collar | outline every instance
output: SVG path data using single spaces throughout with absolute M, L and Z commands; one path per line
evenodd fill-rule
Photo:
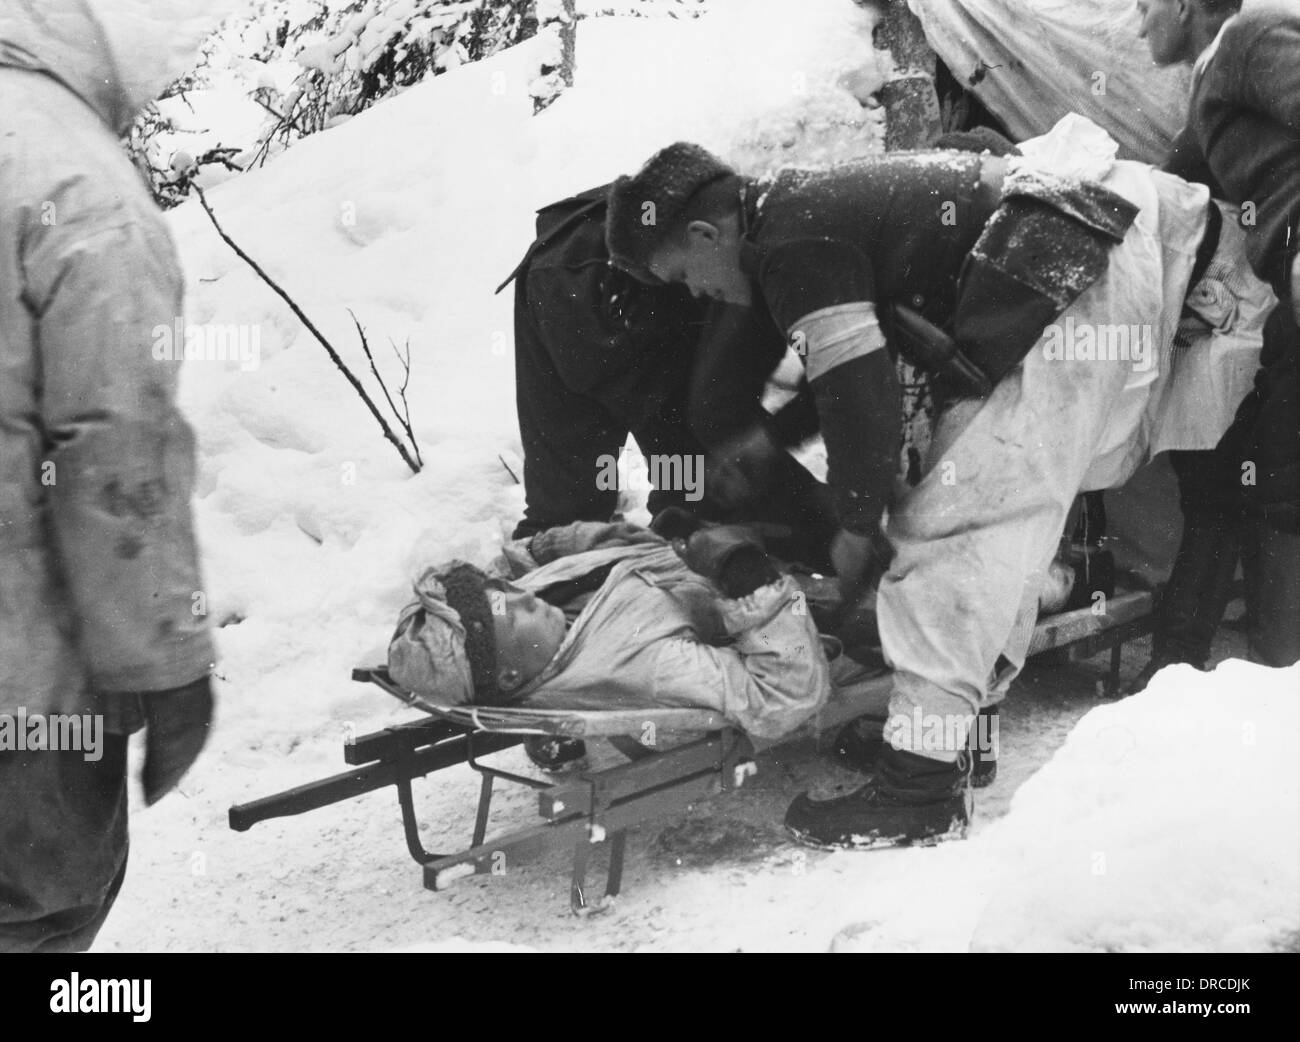
M 515 704 L 531 696 L 568 670 L 578 653 L 580 642 L 585 644 L 587 631 L 595 624 L 592 619 L 604 612 L 605 605 L 614 595 L 625 578 L 638 572 L 644 563 L 643 559 L 667 548 L 660 544 L 640 544 L 630 547 L 608 547 L 605 551 L 622 551 L 614 553 L 603 552 L 599 550 L 585 552 L 613 560 L 613 564 L 602 585 L 596 590 L 576 617 L 570 622 L 559 648 L 540 674 L 510 694 L 511 703 Z M 517 579 L 512 581 L 533 593 L 554 583 L 537 581 L 536 577 L 541 568 L 520 578 L 534 580 L 526 585 Z M 550 568 L 562 561 L 575 563 L 580 554 L 560 559 L 542 568 Z M 586 575 L 591 569 L 584 568 L 572 577 Z M 552 570 L 568 573 L 572 568 Z M 670 553 L 674 562 L 678 560 L 675 553 Z M 650 579 L 645 579 L 650 584 L 655 585 Z
M 1192 76 L 1193 87 L 1200 80 L 1205 68 L 1217 53 L 1226 30 L 1238 17 L 1235 13 L 1225 21 L 1212 41 L 1197 58 L 1193 65 Z
M 752 278 L 758 272 L 760 251 L 752 236 L 761 222 L 762 204 L 766 197 L 766 192 L 762 191 L 756 181 L 747 178 L 742 180 L 739 195 L 741 222 L 741 235 L 740 260 L 742 271 Z

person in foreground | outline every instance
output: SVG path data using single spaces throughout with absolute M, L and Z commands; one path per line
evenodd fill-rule
M 175 788 L 204 745 L 214 708 L 210 679 L 214 653 L 205 618 L 192 610 L 202 589 L 190 504 L 194 473 L 194 436 L 176 404 L 178 369 L 151 356 L 155 328 L 171 329 L 181 314 L 182 277 L 168 228 L 119 142 L 136 111 L 177 75 L 169 60 L 193 61 L 213 5 L 180 2 L 161 14 L 150 5 L 64 0 L 13 0 L 0 6 L 0 103 L 6 126 L 0 141 L 0 464 L 0 729 L 22 715 L 54 727 L 79 721 L 101 738 L 94 749 L 0 747 L 0 951 L 84 951 L 99 932 L 125 878 L 128 852 L 127 743 L 131 732 L 146 728 L 143 789 L 150 805 Z

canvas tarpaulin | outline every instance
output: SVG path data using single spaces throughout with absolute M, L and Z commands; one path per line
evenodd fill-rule
M 1138 37 L 1139 20 L 1134 0 L 907 0 L 920 20 L 929 44 L 948 67 L 1006 127 L 1016 141 L 1046 133 L 1069 111 L 1085 115 L 1108 132 L 1119 145 L 1119 157 L 1158 164 L 1165 160 L 1172 139 L 1185 121 L 1189 86 L 1188 71 L 1181 67 L 1162 69 L 1153 64 L 1145 41 Z

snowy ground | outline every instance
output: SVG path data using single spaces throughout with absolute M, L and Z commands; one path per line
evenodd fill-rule
M 294 819 L 266 822 L 241 835 L 226 829 L 226 805 L 289 783 L 265 748 L 233 751 L 220 745 L 184 786 L 186 793 L 134 818 L 131 872 L 96 950 L 460 950 L 517 947 L 541 950 L 948 951 L 981 950 L 1240 951 L 1300 948 L 1300 786 L 1297 779 L 1297 669 L 1280 674 L 1230 660 L 1209 677 L 1171 669 L 1140 697 L 1106 704 L 1095 694 L 1102 661 L 1079 666 L 1030 669 L 1004 705 L 1000 773 L 995 785 L 977 794 L 977 820 L 967 841 L 919 850 L 824 854 L 788 842 L 779 824 L 790 797 L 809 786 L 827 794 L 861 783 L 805 745 L 762 756 L 758 775 L 739 792 L 701 802 L 679 819 L 652 822 L 630 832 L 623 895 L 606 915 L 579 920 L 568 911 L 568 857 L 557 853 L 501 877 L 472 877 L 437 895 L 422 889 L 419 870 L 406 853 L 392 789 Z M 467 841 L 479 780 L 467 767 L 415 783 L 425 847 L 453 850 Z M 535 797 L 520 790 L 497 799 L 492 831 L 535 823 Z M 296 782 L 342 769 L 338 740 L 329 742 L 331 757 L 303 748 L 290 755 Z M 517 748 L 492 761 L 508 770 L 530 770 Z M 1145 658 L 1145 641 L 1126 655 L 1124 674 L 1130 676 Z M 1240 651 L 1240 637 L 1227 632 L 1220 651 Z M 605 862 L 597 855 L 590 876 L 594 886 Z
M 245 326 L 257 334 L 258 354 L 246 362 L 187 361 L 182 401 L 200 436 L 199 520 L 211 617 L 219 626 L 219 719 L 207 752 L 178 795 L 134 816 L 131 872 L 97 950 L 381 949 L 506 943 L 541 948 L 674 949 L 976 948 L 1264 948 L 1294 942 L 1298 899 L 1296 673 L 1257 676 L 1232 663 L 1206 691 L 1190 675 L 1094 714 L 1093 676 L 1085 670 L 1034 671 L 1017 688 L 1005 716 L 1002 778 L 980 799 L 981 821 L 971 841 L 928 850 L 828 856 L 793 848 L 778 828 L 786 803 L 800 789 L 853 784 L 805 747 L 765 759 L 751 789 L 698 805 L 686 819 L 643 827 L 631 838 L 624 898 L 610 915 L 581 923 L 569 915 L 563 860 L 430 895 L 405 852 L 392 790 L 238 835 L 226 829 L 227 806 L 341 770 L 340 740 L 411 717 L 375 690 L 350 683 L 348 669 L 386 639 L 419 566 L 454 556 L 485 560 L 519 515 L 523 497 L 498 456 L 519 470 L 513 402 L 510 294 L 491 295 L 528 243 L 535 207 L 633 168 L 654 149 L 679 137 L 700 141 L 749 170 L 865 154 L 879 148 L 879 110 L 860 103 L 881 80 L 868 15 L 847 0 L 789 3 L 722 0 L 700 21 L 606 19 L 582 23 L 577 86 L 541 117 L 530 117 L 528 44 L 413 89 L 209 192 L 226 229 L 293 294 L 357 369 L 364 368 L 346 308 L 356 311 L 391 378 L 401 377 L 386 342 L 411 340 L 411 410 L 427 467 L 412 478 L 344 381 L 290 314 L 219 240 L 193 203 L 173 212 L 173 227 L 188 275 L 190 322 Z M 467 838 L 478 778 L 466 768 L 417 785 L 428 848 L 447 848 Z M 533 821 L 533 798 L 522 792 L 497 803 L 497 827 Z M 500 758 L 522 769 L 515 749 Z

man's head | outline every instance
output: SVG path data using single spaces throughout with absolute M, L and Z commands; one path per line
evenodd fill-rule
M 1161 66 L 1193 62 L 1212 41 L 1223 23 L 1240 9 L 1242 0 L 1137 0 L 1140 23 L 1139 37 L 1146 39 L 1154 62 Z
M 496 653 L 496 682 L 501 692 L 510 693 L 538 676 L 555 656 L 565 637 L 567 626 L 564 612 L 504 579 L 490 580 L 488 596 L 493 618 Z
M 417 628 L 407 630 L 405 619 L 398 632 L 407 636 L 390 644 L 389 665 L 395 679 L 425 693 L 434 693 L 455 702 L 497 703 L 539 675 L 558 651 L 567 629 L 564 613 L 504 579 L 490 577 L 478 568 L 461 560 L 425 571 L 416 584 L 422 618 Z
M 752 287 L 739 262 L 743 230 L 739 192 L 742 182 L 733 169 L 698 145 L 680 142 L 655 153 L 634 177 L 620 177 L 610 190 L 605 237 L 613 263 L 639 277 L 685 284 L 694 296 L 740 304 L 750 304 Z

